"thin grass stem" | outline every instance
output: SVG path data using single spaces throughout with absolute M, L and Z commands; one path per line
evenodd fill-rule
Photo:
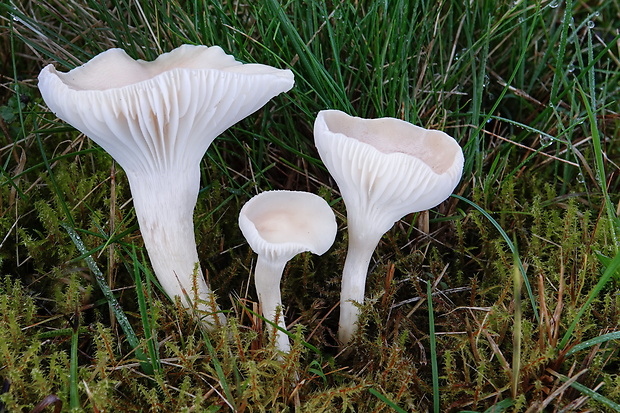
M 438 362 L 436 344 L 435 326 L 433 305 L 432 284 L 431 282 L 427 282 L 427 294 L 429 331 L 430 349 L 430 354 L 432 374 L 433 404 L 433 411 L 436 413 L 440 413 L 440 400 L 439 377 Z

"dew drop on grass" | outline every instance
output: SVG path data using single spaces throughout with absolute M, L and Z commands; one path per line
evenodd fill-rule
M 595 25 L 595 23 L 591 20 L 590 19 L 587 23 L 587 25 L 589 28 L 593 28 Z
M 556 8 L 560 5 L 561 1 L 562 0 L 553 0 L 549 3 L 549 7 L 554 8 Z
M 579 172 L 577 176 L 577 181 L 581 184 L 585 184 L 585 178 L 582 172 Z

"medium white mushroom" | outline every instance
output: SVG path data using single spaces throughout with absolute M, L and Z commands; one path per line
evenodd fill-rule
M 122 49 L 111 49 L 98 55 L 85 64 L 66 73 L 59 72 L 51 65 L 46 66 L 39 75 L 39 88 L 46 103 L 57 116 L 85 134 L 109 153 L 124 169 L 128 178 L 140 229 L 155 273 L 165 291 L 171 298 L 180 297 L 184 305 L 189 308 L 195 300 L 201 317 L 208 326 L 225 322 L 224 315 L 212 316 L 211 293 L 200 271 L 194 235 L 193 215 L 200 184 L 200 161 L 211 143 L 218 135 L 235 123 L 256 111 L 273 97 L 292 88 L 294 81 L 292 72 L 258 64 L 242 64 L 218 47 L 184 45 L 149 62 L 130 58 Z
M 348 343 L 356 329 L 359 312 L 358 304 L 363 303 L 367 273 L 371 257 L 381 237 L 400 219 L 407 214 L 426 210 L 439 204 L 450 195 L 460 180 L 464 161 L 461 148 L 453 138 L 441 131 L 425 129 L 395 118 L 364 119 L 350 116 L 337 110 L 320 111 L 314 126 L 315 143 L 321 158 L 336 182 L 346 206 L 349 241 L 348 251 L 343 270 L 340 305 L 339 340 L 344 344 Z
M 258 256 L 254 274 L 256 288 L 263 315 L 266 319 L 278 324 L 282 329 L 286 329 L 282 307 L 280 288 L 280 282 L 286 263 L 296 255 L 302 252 L 308 251 L 321 255 L 329 249 L 335 240 L 337 228 L 334 213 L 325 200 L 313 193 L 294 191 L 267 191 L 253 197 L 242 207 L 239 217 L 239 226 L 250 247 Z M 276 331 L 276 347 L 283 352 L 289 352 L 290 344 L 288 336 L 283 331 Z

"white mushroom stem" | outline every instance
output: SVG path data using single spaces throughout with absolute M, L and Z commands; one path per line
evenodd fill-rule
M 213 314 L 218 310 L 214 304 L 212 294 L 204 279 L 199 264 L 194 234 L 193 213 L 199 188 L 199 170 L 197 166 L 181 170 L 143 173 L 127 171 L 135 209 L 144 242 L 150 258 L 152 267 L 167 295 L 172 299 L 178 296 L 185 307 L 192 308 L 195 303 L 195 315 L 210 327 L 226 324 L 225 318 L 222 313 Z
M 349 342 L 355 331 L 360 312 L 359 306 L 364 302 L 365 290 L 365 286 L 370 263 L 373 253 L 383 234 L 376 233 L 370 234 L 366 233 L 362 233 L 354 228 L 349 227 L 348 251 L 344 265 L 342 277 L 340 304 L 340 313 L 338 335 L 339 340 L 343 343 Z
M 287 261 L 277 260 L 271 260 L 263 256 L 258 256 L 255 271 L 255 284 L 260 304 L 261 302 L 262 312 L 264 318 L 272 322 L 276 322 L 279 327 L 286 330 L 286 326 L 284 314 L 284 309 L 282 305 L 280 289 L 280 281 Z M 287 353 L 290 351 L 290 343 L 288 335 L 282 331 L 278 330 L 275 334 L 275 339 L 276 348 L 281 351 Z M 271 324 L 268 331 L 273 331 Z

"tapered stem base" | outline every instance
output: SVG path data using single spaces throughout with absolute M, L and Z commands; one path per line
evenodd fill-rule
M 357 328 L 357 324 L 359 317 L 359 305 L 363 304 L 364 300 L 366 279 L 368 274 L 369 264 L 373 253 L 383 233 L 379 234 L 358 234 L 350 226 L 349 231 L 349 242 L 347 255 L 343 269 L 340 304 L 340 313 L 338 333 L 338 339 L 342 345 L 346 345 L 351 339 Z
M 203 277 L 199 264 L 194 235 L 193 212 L 196 203 L 199 186 L 199 170 L 196 168 L 183 171 L 167 171 L 159 173 L 127 173 L 129 180 L 138 222 L 153 269 L 164 291 L 173 299 L 178 296 L 186 308 L 196 310 L 196 314 L 209 329 L 218 325 L 225 324 L 225 317 L 214 302 L 212 294 Z
M 259 255 L 255 270 L 255 284 L 263 315 L 266 319 L 275 323 L 281 328 L 286 330 L 286 326 L 284 312 L 282 306 L 280 288 L 280 282 L 286 262 L 287 261 L 271 261 Z M 279 330 L 275 332 L 275 344 L 278 349 L 285 353 L 290 352 L 290 341 L 288 335 Z M 268 331 L 274 333 L 272 326 L 269 326 Z M 273 338 L 274 334 L 270 334 Z

